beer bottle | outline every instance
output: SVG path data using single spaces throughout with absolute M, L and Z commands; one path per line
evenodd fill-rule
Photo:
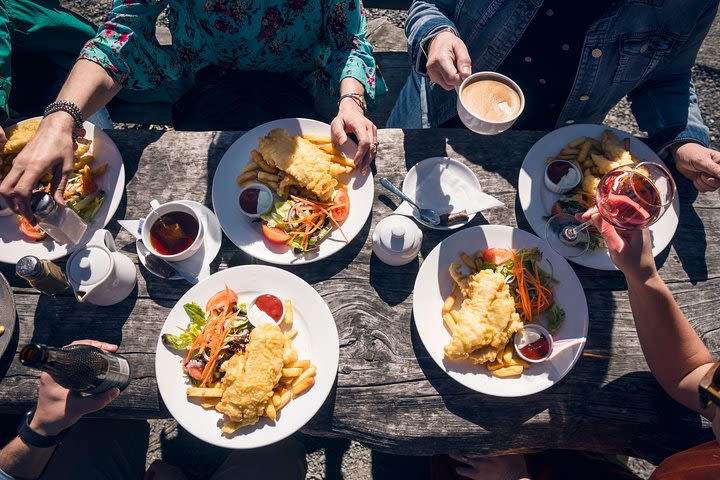
M 58 348 L 36 343 L 32 343 L 24 346 L 20 353 L 20 364 L 47 372 L 59 384 L 67 389 L 90 394 L 100 393 L 116 387 L 122 390 L 130 383 L 130 367 L 128 361 L 124 358 L 91 345 L 79 344 Z

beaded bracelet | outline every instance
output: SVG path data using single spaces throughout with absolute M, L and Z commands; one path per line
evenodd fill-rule
M 72 137 L 74 145 L 73 147 L 76 151 L 78 143 L 89 143 L 84 137 L 86 134 L 84 127 L 84 120 L 80 109 L 74 102 L 64 100 L 54 102 L 47 106 L 42 117 L 46 117 L 51 114 L 61 111 L 69 114 L 73 118 L 74 126 Z

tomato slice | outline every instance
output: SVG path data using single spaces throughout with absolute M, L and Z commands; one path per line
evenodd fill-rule
M 512 253 L 510 250 L 502 248 L 491 248 L 484 252 L 482 261 L 492 263 L 496 265 L 501 265 L 511 260 L 512 258 Z
M 337 191 L 335 195 L 333 208 L 331 213 L 334 220 L 339 224 L 341 224 L 348 218 L 350 209 L 350 201 L 349 196 L 346 189 L 343 188 Z
M 231 289 L 227 288 L 218 292 L 207 302 L 205 310 L 207 312 L 214 310 L 223 310 L 226 304 L 231 304 L 237 303 L 238 299 L 236 292 Z
M 189 366 L 191 367 L 187 367 L 187 372 L 190 377 L 197 381 L 202 381 L 202 368 L 198 366 Z
M 271 227 L 263 222 L 262 227 L 262 231 L 266 238 L 271 242 L 277 244 L 286 244 L 290 240 L 290 236 L 286 232 L 279 228 L 275 227 Z
M 27 238 L 33 241 L 39 241 L 45 239 L 48 235 L 43 231 L 41 230 L 39 226 L 32 226 L 23 216 L 18 216 L 17 219 L 19 231 Z

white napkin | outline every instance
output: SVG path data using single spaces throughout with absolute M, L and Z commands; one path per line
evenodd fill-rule
M 429 208 L 435 210 L 439 215 L 465 210 L 471 215 L 480 211 L 505 205 L 491 195 L 485 193 L 475 185 L 456 175 L 448 169 L 447 161 L 416 166 L 417 180 L 414 192 L 405 192 L 422 208 Z M 398 214 L 412 216 L 415 209 L 408 202 L 403 202 L 394 212 Z

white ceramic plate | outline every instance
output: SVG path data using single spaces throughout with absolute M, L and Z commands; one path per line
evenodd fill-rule
M 478 180 L 474 173 L 466 166 L 460 162 L 447 157 L 433 157 L 421 161 L 412 167 L 406 175 L 402 185 L 402 191 L 416 202 L 421 208 L 430 208 L 441 214 L 464 210 L 472 210 L 467 197 L 475 191 L 480 192 L 481 188 Z M 474 219 L 475 214 L 470 215 L 466 221 L 455 223 L 449 226 L 432 225 L 422 220 L 418 212 L 413 207 L 412 214 L 417 221 L 427 227 L 439 230 L 447 230 L 461 228 Z M 444 170 L 442 176 L 433 176 L 428 179 L 428 174 L 434 173 L 436 164 Z M 451 176 L 455 189 L 441 182 L 447 182 Z M 417 189 L 418 185 L 428 187 L 428 182 L 434 182 L 429 188 Z M 441 192 L 446 192 L 443 196 Z
M 451 263 L 460 261 L 460 253 L 464 251 L 473 254 L 477 251 L 495 247 L 516 249 L 538 247 L 543 253 L 542 269 L 554 275 L 561 283 L 554 288 L 555 298 L 566 313 L 565 322 L 553 337 L 556 341 L 587 336 L 588 324 L 588 312 L 585 294 L 575 273 L 566 260 L 553 251 L 544 241 L 529 233 L 512 227 L 497 225 L 471 227 L 454 234 L 436 246 L 423 262 L 415 282 L 413 297 L 413 316 L 420 338 L 433 359 L 441 369 L 458 382 L 475 391 L 495 396 L 512 397 L 528 395 L 542 391 L 559 381 L 569 372 L 581 355 L 582 345 L 577 345 L 567 348 L 550 361 L 533 365 L 519 377 L 502 379 L 493 377 L 484 365 L 473 365 L 468 362 L 445 359 L 443 347 L 450 341 L 451 336 L 444 326 L 441 316 L 441 309 L 444 301 L 451 293 L 453 279 L 447 271 Z
M 93 221 L 88 227 L 86 234 L 78 244 L 72 247 L 58 243 L 48 238 L 41 242 L 32 242 L 24 239 L 18 230 L 16 215 L 0 216 L 0 262 L 9 263 L 15 263 L 24 256 L 33 255 L 42 259 L 54 260 L 62 257 L 83 246 L 97 230 L 105 227 L 114 214 L 118 207 L 122 197 L 125 185 L 125 171 L 121 155 L 114 143 L 101 129 L 85 121 L 86 138 L 92 140 L 91 150 L 96 158 L 92 168 L 96 168 L 106 163 L 109 165 L 108 170 L 97 179 L 98 187 L 106 193 L 105 201 Z
M 190 206 L 199 216 L 203 216 L 203 245 L 189 258 L 177 263 L 178 268 L 197 277 L 201 281 L 210 276 L 210 264 L 216 257 L 220 249 L 222 242 L 222 230 L 219 222 L 215 214 L 207 207 L 197 202 L 188 200 L 182 200 L 179 202 Z M 146 257 L 137 251 L 140 262 L 146 267 Z M 166 280 L 184 280 L 181 276 L 176 274 Z M 159 276 L 151 271 L 147 270 L 154 275 Z
M 544 239 L 546 220 L 542 217 L 549 216 L 552 205 L 562 196 L 547 189 L 544 184 L 545 161 L 549 156 L 554 156 L 571 141 L 581 136 L 591 137 L 599 140 L 603 131 L 610 128 L 620 139 L 631 138 L 631 154 L 643 160 L 664 164 L 651 148 L 641 141 L 624 132 L 603 125 L 579 124 L 564 127 L 549 133 L 540 139 L 527 153 L 520 170 L 518 184 L 518 192 L 522 210 L 531 226 L 538 236 Z M 658 255 L 670 242 L 678 226 L 679 200 L 677 194 L 672 205 L 658 221 L 650 227 L 653 240 L 653 256 Z M 601 270 L 616 270 L 605 248 L 586 252 L 582 255 L 568 259 L 580 265 Z
M 163 401 L 174 418 L 188 431 L 202 440 L 221 447 L 242 449 L 259 447 L 277 442 L 297 431 L 314 416 L 329 394 L 336 376 L 339 356 L 339 340 L 334 320 L 328 307 L 321 297 L 308 283 L 288 272 L 274 267 L 255 265 L 245 265 L 231 268 L 218 272 L 191 288 L 177 303 L 168 315 L 161 333 L 178 333 L 177 326 L 185 327 L 189 320 L 183 309 L 183 305 L 194 301 L 203 307 L 212 295 L 227 286 L 237 292 L 241 302 L 248 301 L 263 293 L 272 293 L 282 299 L 292 299 L 295 314 L 293 327 L 299 331 L 293 345 L 297 348 L 299 359 L 309 359 L 317 368 L 316 382 L 307 392 L 290 402 L 280 413 L 278 420 L 274 423 L 264 418 L 255 425 L 241 429 L 232 437 L 221 436 L 220 423 L 222 415 L 214 410 L 206 410 L 186 398 L 185 393 L 189 383 L 181 372 L 182 356 L 166 348 L 158 337 L 155 363 L 157 383 Z
M 260 225 L 242 213 L 239 206 L 240 188 L 235 179 L 250 160 L 250 152 L 257 148 L 259 139 L 275 128 L 285 128 L 292 135 L 300 135 L 305 133 L 330 136 L 330 125 L 318 121 L 306 119 L 283 119 L 261 125 L 249 131 L 232 144 L 221 160 L 215 173 L 212 189 L 213 208 L 219 219 L 224 232 L 233 243 L 246 253 L 261 260 L 276 264 L 294 265 L 308 263 L 325 258 L 337 252 L 346 246 L 346 242 L 341 232 L 336 229 L 320 245 L 318 249 L 302 255 L 294 255 L 289 247 L 269 242 L 262 233 Z M 347 185 L 350 202 L 350 215 L 341 227 L 350 242 L 361 231 L 371 211 L 374 194 L 374 189 L 372 173 L 361 174 L 356 168 L 351 174 L 339 176 L 340 181 Z M 356 151 L 356 145 L 341 149 L 349 158 L 353 158 Z

